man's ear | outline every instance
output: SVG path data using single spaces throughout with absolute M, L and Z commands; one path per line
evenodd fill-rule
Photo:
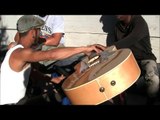
M 33 39 L 36 38 L 36 32 L 33 28 L 31 31 L 30 29 L 30 32 L 32 36 Z
M 19 33 L 20 32 L 17 32 L 14 38 L 14 41 L 17 42 L 18 42 L 20 38 Z
M 32 38 L 35 39 L 35 36 L 33 34 Z

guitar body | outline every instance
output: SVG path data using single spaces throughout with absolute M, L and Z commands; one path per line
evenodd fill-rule
M 136 82 L 140 75 L 140 69 L 130 49 L 121 49 L 117 50 L 114 50 L 114 54 L 111 55 L 111 57 L 96 64 L 86 69 L 85 71 L 81 72 L 76 72 L 79 71 L 78 69 L 65 80 L 62 85 L 62 90 L 63 88 L 64 92 L 70 100 L 73 105 L 97 105 L 111 99 L 121 93 L 127 89 Z M 82 63 L 78 63 L 79 66 Z M 106 51 L 108 52 L 109 51 L 110 53 L 110 50 Z M 97 58 L 100 59 L 100 58 L 101 57 Z

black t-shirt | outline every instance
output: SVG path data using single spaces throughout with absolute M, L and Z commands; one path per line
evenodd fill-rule
M 130 22 L 128 26 L 124 27 L 121 21 L 118 21 L 116 25 L 113 33 L 111 34 L 109 34 L 108 39 L 110 39 L 110 41 L 114 41 L 110 44 L 107 46 L 114 45 L 118 48 L 116 49 L 125 48 L 130 48 L 132 51 L 134 55 L 137 60 L 142 60 L 149 59 L 156 60 L 156 58 L 154 54 L 152 53 L 152 49 L 151 47 L 149 31 L 148 26 L 146 22 L 141 15 L 132 15 L 131 21 Z

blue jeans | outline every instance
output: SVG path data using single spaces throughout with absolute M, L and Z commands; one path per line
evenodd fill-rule
M 156 97 L 158 93 L 159 89 L 159 73 L 157 63 L 153 60 L 142 60 L 140 61 L 140 65 L 142 73 L 142 74 L 144 77 L 147 88 L 147 92 L 146 90 L 148 97 Z

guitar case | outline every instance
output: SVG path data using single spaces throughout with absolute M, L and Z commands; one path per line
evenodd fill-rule
M 112 47 L 109 47 L 98 55 L 95 53 L 91 54 L 89 57 L 85 56 L 83 60 L 74 67 L 75 71 L 74 73 L 73 73 L 69 76 L 65 80 L 62 85 L 62 89 L 73 105 L 97 105 L 109 100 L 110 100 L 116 96 L 123 92 L 135 83 L 139 77 L 141 72 L 139 67 L 130 49 L 119 49 L 117 50 L 114 46 L 110 46 Z

